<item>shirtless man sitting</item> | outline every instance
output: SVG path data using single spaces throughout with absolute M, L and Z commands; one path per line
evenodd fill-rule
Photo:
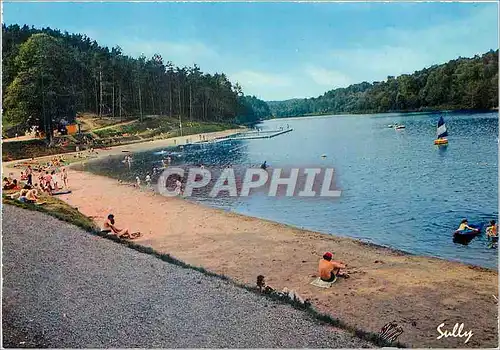
M 343 277 L 347 278 L 350 276 L 346 273 L 341 273 L 340 270 L 346 268 L 346 265 L 340 262 L 332 261 L 333 255 L 331 252 L 326 252 L 323 257 L 319 262 L 319 274 L 322 281 L 327 282 L 331 282 L 335 281 L 336 277 Z
M 110 234 L 114 234 L 118 236 L 120 238 L 126 238 L 131 239 L 136 238 L 140 236 L 140 232 L 136 232 L 132 233 L 129 232 L 129 229 L 120 229 L 115 226 L 114 214 L 109 214 L 104 224 L 104 231 L 109 231 Z

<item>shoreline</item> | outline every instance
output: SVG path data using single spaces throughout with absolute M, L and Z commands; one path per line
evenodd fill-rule
M 296 290 L 303 298 L 309 298 L 317 309 L 342 320 L 348 324 L 376 333 L 387 323 L 395 320 L 405 330 L 398 340 L 411 346 L 431 346 L 440 347 L 463 346 L 463 340 L 452 338 L 438 341 L 436 327 L 444 321 L 450 330 L 455 322 L 465 323 L 465 327 L 473 327 L 474 334 L 467 346 L 497 346 L 497 310 L 492 295 L 498 295 L 498 271 L 437 258 L 422 256 L 350 238 L 325 234 L 211 207 L 180 198 L 166 197 L 146 191 L 119 184 L 113 179 L 69 168 L 69 184 L 74 193 L 59 197 L 101 225 L 106 215 L 113 212 L 120 226 L 143 232 L 137 243 L 171 255 L 190 264 L 203 267 L 249 285 L 254 285 L 257 275 L 264 274 L 269 285 L 279 290 L 286 288 Z M 351 279 L 338 281 L 329 289 L 321 289 L 310 285 L 317 268 L 317 263 L 323 252 L 328 250 L 334 251 L 334 258 L 348 263 Z M 173 138 L 158 142 L 119 146 L 99 152 L 98 158 L 122 153 L 123 148 L 138 151 L 173 145 Z M 474 291 L 474 301 L 470 302 L 471 291 Z M 183 138 L 194 138 L 199 135 L 191 135 Z M 429 320 L 429 315 L 434 315 L 435 319 Z
M 206 140 L 211 140 L 232 135 L 238 133 L 244 132 L 247 128 L 242 128 L 238 129 L 230 129 L 221 131 L 206 133 L 195 134 L 170 138 L 158 139 L 143 141 L 103 148 L 95 148 L 97 153 L 96 156 L 89 158 L 80 158 L 70 164 L 71 165 L 91 160 L 97 160 L 109 156 L 121 154 L 126 150 L 130 150 L 133 152 L 139 152 L 156 149 L 155 148 L 169 147 L 177 145 L 186 145 L 187 141 L 194 138 L 194 142 L 199 140 L 195 139 L 203 136 L 207 138 Z M 76 156 L 77 153 L 81 153 L 88 154 L 86 149 L 79 152 L 71 152 L 44 156 L 35 158 L 35 160 L 49 160 L 56 156 L 61 155 L 67 158 Z M 32 158 L 26 158 L 3 162 L 2 163 L 2 169 L 4 172 L 5 168 L 11 168 L 12 165 L 19 163 L 30 162 Z
M 432 114 L 436 114 L 440 113 L 447 114 L 460 114 L 473 113 L 482 114 L 498 112 L 499 111 L 498 107 L 487 110 L 440 110 L 418 111 L 404 111 L 384 112 L 376 113 L 378 112 L 356 113 L 337 113 L 315 114 L 311 114 L 295 116 L 288 116 L 278 117 L 267 119 L 261 121 L 266 121 L 287 119 L 298 119 L 324 117 L 335 117 L 348 116 L 350 117 L 357 116 L 386 115 L 397 115 L 404 116 L 411 115 Z
M 306 232 L 349 239 L 360 243 L 360 244 L 379 249 L 388 250 L 395 254 L 402 255 L 406 255 L 425 258 L 435 259 L 440 261 L 461 264 L 476 269 L 497 272 L 499 268 L 478 265 L 458 260 L 449 259 L 442 257 L 422 254 L 415 252 L 408 251 L 390 246 L 363 240 L 362 239 L 338 233 L 332 233 L 324 232 L 281 222 L 248 214 L 244 214 L 209 205 L 182 197 L 177 198 L 192 204 L 206 208 L 210 208 L 224 214 L 229 213 L 240 216 L 243 218 L 252 218 L 269 223 L 282 225 L 287 228 L 300 230 Z M 85 167 L 85 165 L 102 160 L 105 156 L 115 156 L 123 154 L 123 151 L 115 151 L 109 150 L 109 153 L 92 158 L 81 160 L 70 164 L 73 170 L 83 172 L 97 176 L 118 180 L 112 177 L 93 173 L 84 169 L 74 169 L 77 167 Z M 152 151 L 163 146 L 155 146 L 150 148 L 146 141 L 143 147 L 134 151 L 142 152 L 147 151 Z M 123 184 L 133 185 L 135 182 L 123 182 Z M 230 132 L 238 132 L 238 130 L 227 130 Z M 156 190 L 154 195 L 160 195 Z M 117 146 L 112 148 L 114 149 L 122 146 Z
M 330 233 L 319 231 L 282 222 L 256 216 L 249 214 L 244 214 L 209 205 L 182 197 L 174 197 L 178 200 L 181 200 L 194 205 L 215 210 L 220 214 L 229 214 L 243 218 L 249 218 L 272 224 L 282 225 L 284 229 L 299 230 L 305 233 L 332 236 L 341 239 L 346 239 L 351 240 L 361 245 L 376 249 L 388 251 L 393 254 L 403 256 L 409 256 L 433 259 L 439 261 L 460 264 L 472 269 L 483 271 L 498 272 L 497 268 L 478 265 L 458 260 L 454 260 L 432 255 L 426 255 L 408 251 L 390 246 L 362 240 L 362 239 L 349 236 L 338 233 Z M 115 178 L 108 176 L 96 174 L 86 170 L 72 169 L 76 171 L 100 177 L 116 180 Z M 101 158 L 94 158 L 84 163 L 89 164 L 92 162 L 98 162 Z M 135 182 L 127 182 L 123 181 L 121 185 L 128 185 L 133 186 Z M 161 194 L 156 191 L 151 191 L 151 194 L 161 196 Z M 72 166 L 83 166 L 79 163 L 73 163 Z M 144 188 L 141 188 L 141 191 L 148 191 Z M 120 152 L 114 155 L 122 154 Z

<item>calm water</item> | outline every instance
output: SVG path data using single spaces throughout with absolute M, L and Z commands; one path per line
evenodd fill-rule
M 403 115 L 388 115 L 316 117 L 267 121 L 260 125 L 264 129 L 275 129 L 288 124 L 295 131 L 274 138 L 239 141 L 178 149 L 173 164 L 203 164 L 207 166 L 256 166 L 266 160 L 271 167 L 318 165 L 336 168 L 335 182 L 343 197 L 336 199 L 286 197 L 274 198 L 259 194 L 244 198 L 209 198 L 202 196 L 193 199 L 205 204 L 237 212 L 327 233 L 346 236 L 419 254 L 439 257 L 489 267 L 497 267 L 497 250 L 488 249 L 484 234 L 474 240 L 467 246 L 452 243 L 452 233 L 458 226 L 460 220 L 465 217 L 471 222 L 485 222 L 498 218 L 498 115 L 494 113 L 482 114 L 443 114 L 450 134 L 448 147 L 433 146 L 438 114 Z M 142 179 L 165 155 L 157 150 L 135 155 L 130 169 L 121 162 L 122 156 L 86 166 L 89 170 L 130 181 L 138 174 Z M 393 130 L 386 126 L 395 122 L 406 125 L 406 130 Z

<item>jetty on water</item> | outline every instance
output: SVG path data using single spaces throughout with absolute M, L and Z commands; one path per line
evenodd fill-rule
M 246 140 L 251 139 L 259 139 L 272 138 L 292 131 L 294 130 L 290 128 L 288 129 L 277 130 L 255 131 L 251 131 L 232 135 L 215 139 L 214 140 L 197 142 L 198 144 L 207 143 L 216 143 L 228 141 Z

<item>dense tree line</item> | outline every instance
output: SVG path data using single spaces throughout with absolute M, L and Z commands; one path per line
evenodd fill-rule
M 236 122 L 242 120 L 248 122 L 263 115 L 260 110 L 252 110 L 254 101 L 248 102 L 239 84 L 232 84 L 224 73 L 204 74 L 197 65 L 190 67 L 177 67 L 157 54 L 150 58 L 143 57 L 135 58 L 124 55 L 118 46 L 113 48 L 103 47 L 85 35 L 64 33 L 49 28 L 39 29 L 16 25 L 2 25 L 3 67 L 2 83 L 4 94 L 4 114 L 9 122 L 27 126 L 38 125 L 42 130 L 49 131 L 58 120 L 65 119 L 70 123 L 78 112 L 91 112 L 101 116 L 124 118 L 128 116 L 163 115 L 179 117 L 183 121 L 194 121 Z
M 239 123 L 250 124 L 255 123 L 256 121 L 269 118 L 271 116 L 271 112 L 268 104 L 264 101 L 259 99 L 254 96 L 245 96 L 241 98 L 241 102 L 244 107 L 244 111 L 241 115 L 239 119 Z
M 414 111 L 437 110 L 484 110 L 498 107 L 498 51 L 492 50 L 483 55 L 470 58 L 459 58 L 440 65 L 436 65 L 416 72 L 410 75 L 406 74 L 396 77 L 389 76 L 386 81 L 370 83 L 366 82 L 332 90 L 316 98 L 267 102 L 274 116 L 293 116 L 310 114 L 343 113 L 372 113 Z

